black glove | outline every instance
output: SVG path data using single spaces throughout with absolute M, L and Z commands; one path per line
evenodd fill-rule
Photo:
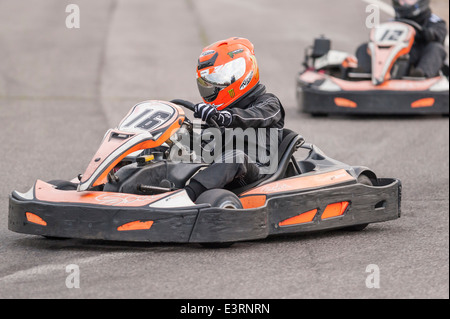
M 215 120 L 218 125 L 222 127 L 227 127 L 231 124 L 232 120 L 232 116 L 230 112 L 226 111 L 217 111 L 216 107 L 205 103 L 200 103 L 195 105 L 194 112 L 194 118 L 200 118 L 204 121 L 207 122 L 211 119 Z
M 218 125 L 222 127 L 228 127 L 231 125 L 232 121 L 232 116 L 230 112 L 226 111 L 222 111 L 218 112 L 216 117 L 215 120 Z
M 194 117 L 197 118 L 201 118 L 203 121 L 208 122 L 208 120 L 215 116 L 218 112 L 215 107 L 209 104 L 203 103 L 199 103 L 195 105 L 194 112 Z

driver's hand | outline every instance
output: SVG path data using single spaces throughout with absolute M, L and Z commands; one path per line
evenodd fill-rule
M 204 103 L 200 103 L 195 105 L 194 112 L 194 117 L 199 118 L 206 122 L 207 122 L 211 119 L 215 120 L 217 124 L 221 127 L 227 127 L 231 124 L 232 120 L 232 116 L 230 112 L 226 111 L 218 111 L 214 106 Z
M 226 111 L 219 111 L 215 119 L 216 123 L 221 127 L 228 127 L 231 125 L 232 121 L 232 115 L 230 112 Z
M 214 106 L 204 103 L 200 103 L 195 105 L 194 112 L 194 117 L 196 118 L 200 118 L 207 123 L 209 119 L 213 118 L 217 115 L 217 111 L 218 112 Z

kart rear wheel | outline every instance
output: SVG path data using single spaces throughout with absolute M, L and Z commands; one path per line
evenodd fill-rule
M 225 209 L 243 209 L 242 204 L 237 196 L 233 193 L 229 191 L 221 189 L 213 189 L 205 192 L 199 196 L 195 203 L 197 204 L 209 204 L 214 207 Z M 201 243 L 201 246 L 208 248 L 227 248 L 233 245 L 235 242 L 226 242 L 220 243 Z
M 362 174 L 357 178 L 358 183 L 369 186 L 373 186 L 373 184 L 370 178 L 367 176 L 363 174 Z M 351 231 L 361 231 L 365 229 L 369 224 L 363 224 L 359 225 L 356 225 L 344 228 L 344 230 Z

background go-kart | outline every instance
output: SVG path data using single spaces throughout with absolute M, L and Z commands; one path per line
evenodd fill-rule
M 43 0 L 39 1 L 1 0 L 0 5 L 0 293 L 1 298 L 347 298 L 449 298 L 449 117 L 312 118 L 297 111 L 295 97 L 295 77 L 301 66 L 304 48 L 312 43 L 314 37 L 324 34 L 331 38 L 335 49 L 354 51 L 359 44 L 367 40 L 369 31 L 365 26 L 367 2 L 360 0 L 244 0 L 181 0 L 175 1 L 145 0 Z M 83 171 L 107 129 L 116 125 L 132 105 L 142 100 L 183 98 L 195 102 L 199 101 L 195 80 L 196 60 L 204 45 L 235 35 L 249 38 L 254 43 L 261 72 L 261 81 L 282 100 L 287 112 L 286 126 L 304 135 L 307 141 L 317 144 L 330 156 L 350 164 L 369 166 L 382 176 L 401 178 L 404 186 L 403 217 L 397 221 L 372 225 L 359 234 L 340 231 L 303 236 L 285 237 L 237 244 L 227 250 L 208 250 L 195 245 L 128 244 L 80 240 L 52 240 L 13 233 L 7 230 L 8 194 L 13 190 L 26 191 L 36 179 L 70 179 Z M 80 9 L 80 29 L 66 28 L 66 5 L 76 3 Z M 76 264 L 80 272 L 80 288 L 68 288 L 66 266 Z M 434 0 L 437 13 L 448 19 L 448 0 Z M 379 270 L 379 288 L 370 288 L 370 277 L 374 268 Z M 385 20 L 390 17 L 383 12 L 381 18 Z

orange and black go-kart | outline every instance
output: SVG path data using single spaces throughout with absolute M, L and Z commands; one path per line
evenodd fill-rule
M 237 189 L 213 189 L 202 194 L 194 204 L 183 188 L 194 174 L 209 164 L 201 162 L 173 162 L 168 155 L 175 144 L 179 130 L 193 131 L 193 123 L 186 116 L 181 105 L 192 110 L 193 104 L 179 99 L 169 102 L 152 100 L 141 102 L 133 107 L 117 128 L 108 130 L 100 146 L 84 173 L 70 181 L 57 180 L 48 182 L 39 180 L 26 192 L 13 191 L 9 198 L 9 229 L 14 232 L 39 235 L 51 238 L 72 238 L 126 241 L 188 243 L 198 243 L 207 245 L 226 246 L 234 242 L 261 239 L 274 235 L 297 233 L 343 228 L 351 230 L 361 230 L 371 223 L 394 220 L 400 217 L 401 181 L 393 178 L 379 178 L 368 168 L 344 164 L 328 157 L 314 145 L 305 143 L 302 137 L 288 129 L 284 129 L 282 142 L 278 146 L 278 163 L 274 173 L 253 184 Z M 298 150 L 306 153 L 304 159 L 298 159 L 294 155 Z
M 376 28 L 372 29 L 368 46 L 368 61 L 360 61 L 353 55 L 331 49 L 331 41 L 324 37 L 316 39 L 313 47 L 306 50 L 304 63 L 305 69 L 297 76 L 297 101 L 300 109 L 313 115 L 340 114 L 365 114 L 398 115 L 432 114 L 449 115 L 449 70 L 448 65 L 444 65 L 439 76 L 431 78 L 416 78 L 409 76 L 411 67 L 409 61 L 409 54 L 417 33 L 422 27 L 411 20 L 400 20 L 382 24 Z

